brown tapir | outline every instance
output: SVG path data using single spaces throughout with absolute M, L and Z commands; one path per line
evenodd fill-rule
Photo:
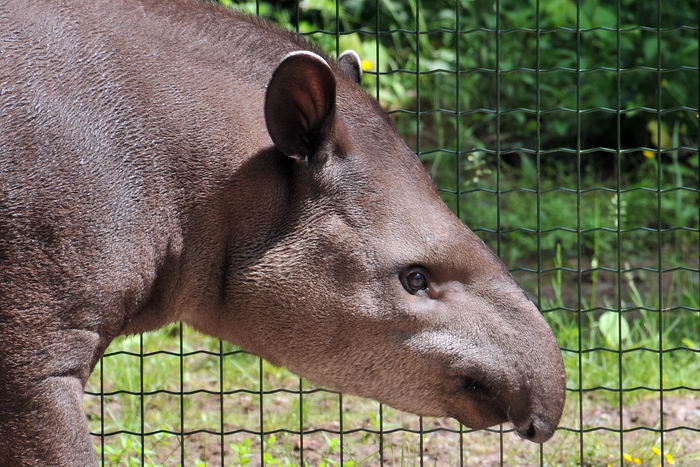
M 235 343 L 322 385 L 371 398 L 417 414 L 452 417 L 473 428 L 485 427 L 509 420 L 524 438 L 541 443 L 553 434 L 564 404 L 565 379 L 561 355 L 551 330 L 496 256 L 443 204 L 415 154 L 402 141 L 377 103 L 360 89 L 357 54 L 344 54 L 337 64 L 300 37 L 253 18 L 193 0 L 1 0 L 0 9 L 0 465 L 84 465 L 96 461 L 81 404 L 85 380 L 109 343 L 118 335 L 152 330 L 179 319 L 206 333 Z

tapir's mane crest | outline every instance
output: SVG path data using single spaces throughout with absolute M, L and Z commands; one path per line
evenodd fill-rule
M 187 28 L 200 34 L 203 30 L 221 41 L 225 50 L 227 42 L 237 42 L 237 36 L 240 32 L 240 21 L 252 25 L 257 35 L 264 32 L 265 42 L 255 42 L 255 53 L 259 62 L 265 59 L 272 64 L 279 63 L 285 55 L 295 52 L 310 52 L 321 57 L 341 80 L 348 82 L 344 85 L 356 87 L 362 93 L 356 93 L 353 97 L 361 99 L 382 118 L 391 130 L 395 130 L 395 124 L 391 117 L 375 98 L 358 86 L 351 82 L 339 69 L 336 62 L 324 51 L 317 45 L 304 37 L 291 31 L 284 29 L 262 17 L 249 15 L 202 0 L 171 0 L 171 3 L 177 4 L 177 9 L 190 10 L 183 13 L 181 21 L 201 24 L 202 28 L 198 29 Z M 269 64 L 258 63 L 257 65 L 269 70 Z M 163 3 L 158 0 L 146 0 L 154 4 Z

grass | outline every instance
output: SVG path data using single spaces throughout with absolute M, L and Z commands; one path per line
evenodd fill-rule
M 298 430 L 303 418 L 305 432 L 321 429 L 339 430 L 339 396 L 333 393 L 313 392 L 315 388 L 282 369 L 276 368 L 251 355 L 239 353 L 222 357 L 196 353 L 183 358 L 184 373 L 183 390 L 195 392 L 185 396 L 161 394 L 143 396 L 122 394 L 105 397 L 104 428 L 106 433 L 124 430 L 140 433 L 141 427 L 141 406 L 143 402 L 145 432 L 180 431 L 180 410 L 184 413 L 185 431 L 209 430 L 214 433 L 221 429 L 220 408 L 224 408 L 223 430 L 259 430 L 260 382 L 265 390 L 285 389 L 292 392 L 274 392 L 263 396 L 264 431 Z M 582 393 L 570 391 L 562 426 L 573 429 L 618 428 L 619 406 L 625 410 L 625 428 L 636 426 L 659 427 L 658 394 L 638 389 L 621 397 L 616 392 L 598 391 Z M 145 436 L 144 453 L 145 465 L 178 465 L 183 446 L 186 465 L 219 464 L 222 437 L 203 433 L 185 436 L 182 446 L 180 437 L 163 433 Z M 344 431 L 360 428 L 389 432 L 404 427 L 419 428 L 419 419 L 386 407 L 382 409 L 383 423 L 380 427 L 378 405 L 366 399 L 344 396 L 342 414 Z M 582 356 L 572 352 L 564 353 L 570 389 L 578 387 L 578 375 L 583 374 L 584 387 L 618 388 L 618 355 L 613 353 L 596 351 Z M 179 392 L 180 357 L 154 355 L 143 358 L 143 388 L 145 392 L 166 389 Z M 104 359 L 105 392 L 124 390 L 139 392 L 141 385 L 138 356 L 115 355 Z M 659 387 L 658 354 L 637 352 L 624 355 L 622 361 L 623 387 Z M 424 435 L 424 458 L 432 465 L 454 465 L 460 457 L 460 437 L 458 433 L 439 431 Z M 664 355 L 664 387 L 693 385 L 698 373 L 697 353 L 675 351 Z M 343 442 L 344 465 L 376 465 L 379 460 L 379 436 L 371 433 L 345 434 Z M 265 437 L 264 457 L 266 465 L 299 465 L 301 437 L 279 432 Z M 307 465 L 338 465 L 341 441 L 337 434 L 315 433 L 303 436 Z M 260 465 L 260 444 L 258 435 L 241 433 L 223 437 L 223 446 L 227 464 L 234 465 Z M 584 460 L 590 465 L 614 464 L 619 450 L 619 435 L 601 431 L 584 434 Z M 384 457 L 394 465 L 417 465 L 420 457 L 418 435 L 399 432 L 384 436 Z M 465 459 L 487 464 L 498 460 L 500 437 L 497 433 L 477 432 L 462 434 L 462 449 Z M 105 460 L 108 465 L 140 465 L 141 437 L 121 434 L 105 438 Z M 562 430 L 542 449 L 545 465 L 574 465 L 578 459 L 578 434 Z M 697 437 L 691 432 L 679 431 L 666 434 L 666 452 L 672 452 L 683 466 L 699 461 Z M 656 347 L 657 332 L 652 315 L 647 321 L 642 313 L 632 324 L 622 347 Z M 659 434 L 641 431 L 625 434 L 625 451 L 642 459 L 652 459 L 652 448 L 659 446 Z M 547 316 L 563 346 L 575 349 L 578 336 L 575 315 L 551 312 Z M 524 465 L 537 462 L 539 454 L 537 447 L 519 440 L 509 433 L 504 436 L 505 457 Z M 178 325 L 143 336 L 143 349 L 179 347 Z M 610 346 L 591 313 L 583 316 L 582 339 L 586 348 Z M 183 352 L 188 353 L 200 348 L 216 352 L 219 342 L 184 328 Z M 682 339 L 679 326 L 696 324 L 681 315 L 669 317 L 663 339 L 672 347 Z M 666 411 L 671 412 L 689 403 L 700 409 L 700 399 L 682 391 L 666 394 Z M 95 432 L 100 432 L 99 397 L 85 396 L 91 428 Z M 121 349 L 137 353 L 141 345 L 140 337 L 120 338 L 109 350 Z M 460 430 L 453 421 L 424 419 L 423 427 L 427 433 L 436 428 Z M 217 392 L 220 384 L 227 391 L 246 389 L 252 392 L 218 396 L 195 391 L 203 389 Z M 89 383 L 89 391 L 99 392 L 99 368 Z M 236 351 L 233 347 L 223 344 L 223 352 Z M 300 397 L 298 391 L 301 383 L 306 393 Z M 579 406 L 583 411 L 583 419 L 579 419 Z M 224 377 L 219 379 L 220 362 Z
M 617 465 L 624 454 L 633 459 L 622 464 L 657 465 L 660 436 L 661 416 L 659 389 L 663 384 L 664 429 L 664 454 L 671 453 L 679 466 L 700 463 L 698 433 L 680 427 L 700 428 L 700 396 L 684 387 L 696 388 L 700 365 L 698 282 L 698 232 L 681 230 L 661 239 L 662 268 L 672 270 L 660 275 L 652 270 L 657 266 L 658 235 L 630 237 L 623 250 L 637 253 L 619 257 L 621 272 L 617 273 L 615 237 L 598 230 L 581 245 L 582 264 L 578 264 L 578 248 L 557 238 L 538 254 L 542 272 L 537 275 L 537 255 L 510 252 L 529 247 L 532 239 L 502 235 L 500 247 L 511 267 L 531 263 L 532 271 L 515 268 L 514 276 L 539 305 L 563 349 L 569 389 L 561 430 L 542 449 L 518 439 L 512 433 L 472 432 L 448 420 L 421 419 L 383 406 L 374 402 L 350 396 L 342 397 L 343 465 L 377 465 L 382 442 L 384 460 L 392 465 L 419 465 L 421 457 L 420 436 L 400 429 L 424 429 L 422 459 L 429 465 L 451 465 L 459 462 L 485 464 L 500 462 L 502 443 L 505 463 L 527 465 L 542 462 L 546 465 Z M 146 465 L 178 465 L 183 455 L 186 465 L 219 465 L 222 448 L 228 465 L 257 465 L 261 464 L 260 413 L 266 434 L 262 456 L 266 465 L 299 465 L 302 454 L 307 465 L 339 465 L 341 448 L 340 430 L 340 396 L 319 388 L 234 347 L 175 324 L 154 333 L 117 339 L 107 351 L 132 353 L 106 356 L 89 381 L 88 392 L 100 393 L 100 371 L 105 393 L 132 391 L 104 397 L 104 417 L 100 416 L 100 397 L 86 395 L 85 401 L 92 432 L 113 433 L 123 431 L 153 433 L 143 437 L 123 433 L 104 437 L 104 454 L 107 465 L 141 465 L 141 444 Z M 594 202 L 589 226 L 604 225 L 618 204 L 607 195 Z M 542 196 L 540 214 L 543 225 L 549 212 L 561 214 L 569 200 Z M 693 226 L 697 218 L 671 218 L 676 225 Z M 622 438 L 615 432 L 621 425 L 627 431 Z M 510 219 L 514 226 L 532 219 Z M 495 243 L 487 232 L 481 232 L 487 242 Z M 504 218 L 519 210 L 511 206 Z M 295 433 L 303 425 L 304 437 Z M 178 437 L 181 428 L 190 435 Z M 181 411 L 186 426 L 180 426 Z

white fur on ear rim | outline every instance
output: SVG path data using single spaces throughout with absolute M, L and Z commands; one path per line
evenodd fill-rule
M 290 57 L 298 55 L 305 55 L 311 57 L 316 60 L 322 63 L 330 69 L 330 65 L 328 63 L 324 58 L 317 54 L 313 52 L 305 50 L 298 50 L 300 51 L 295 51 L 287 53 L 282 59 L 279 63 L 283 62 Z
M 361 59 L 359 55 L 356 51 L 349 49 L 344 52 L 339 56 L 337 61 L 340 69 L 354 78 L 359 85 L 363 73 Z
M 356 51 L 350 49 L 345 51 L 339 56 L 338 61 L 353 60 L 357 67 L 359 71 L 360 75 L 362 75 L 362 68 L 361 59 L 359 55 Z

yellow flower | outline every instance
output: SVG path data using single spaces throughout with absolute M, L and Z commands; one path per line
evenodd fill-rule
M 362 69 L 363 71 L 367 71 L 372 69 L 373 67 L 374 69 L 374 64 L 371 60 L 363 59 L 361 63 Z
M 675 460 L 672 454 L 670 453 L 666 453 L 665 457 L 667 462 L 672 465 L 675 464 Z
M 661 454 L 661 452 L 659 448 L 655 446 L 655 447 L 652 448 L 652 451 L 655 455 L 660 456 Z
M 632 462 L 632 458 L 629 454 L 625 453 L 623 455 L 624 460 L 628 462 Z
M 645 150 L 644 149 L 643 154 L 646 158 L 651 159 L 655 157 L 655 151 Z
M 636 457 L 631 460 L 637 465 L 641 465 L 641 459 Z

